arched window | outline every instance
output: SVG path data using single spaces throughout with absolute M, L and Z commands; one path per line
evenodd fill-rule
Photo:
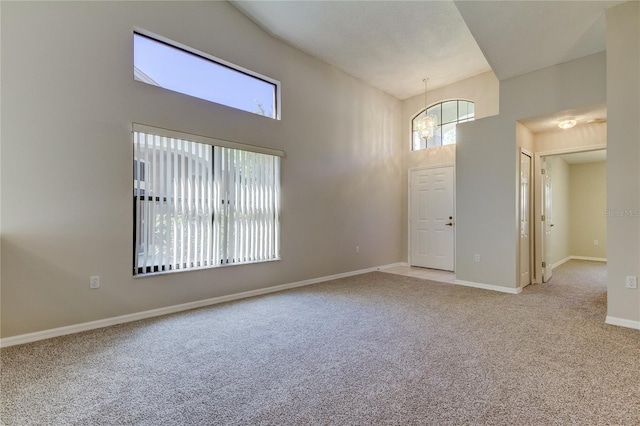
M 416 130 L 416 122 L 425 116 L 424 110 L 414 117 L 412 121 L 412 150 L 417 150 L 456 143 L 456 124 L 463 122 L 474 120 L 474 102 L 463 100 L 452 100 L 439 103 L 427 108 L 427 114 L 435 116 L 438 125 L 434 132 L 434 136 L 427 140 L 420 138 Z

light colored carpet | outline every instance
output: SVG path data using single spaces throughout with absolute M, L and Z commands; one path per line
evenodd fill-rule
M 7 425 L 68 425 L 359 424 L 591 424 L 637 425 L 640 421 L 640 332 L 604 324 L 606 305 L 606 267 L 599 263 L 572 261 L 555 270 L 552 283 L 528 287 L 521 295 L 510 295 L 382 273 L 372 273 L 260 297 L 1 350 L 1 420 Z

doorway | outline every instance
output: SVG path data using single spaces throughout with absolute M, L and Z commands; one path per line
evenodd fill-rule
M 541 282 L 547 282 L 552 279 L 554 268 L 572 259 L 606 262 L 606 218 L 603 213 L 606 209 L 606 149 L 560 153 L 536 153 L 536 182 L 540 189 L 536 191 L 536 234 L 536 255 L 540 262 L 536 261 L 536 272 Z
M 409 188 L 409 262 L 411 266 L 415 266 L 448 271 L 454 271 L 455 214 L 454 203 L 454 166 L 444 166 L 442 167 L 415 169 L 410 171 Z

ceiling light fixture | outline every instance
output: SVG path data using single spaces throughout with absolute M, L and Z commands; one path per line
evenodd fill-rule
M 563 121 L 558 124 L 558 127 L 565 130 L 574 127 L 577 123 L 578 122 L 574 119 L 569 119 Z
M 427 84 L 428 78 L 423 79 L 425 86 L 425 116 L 418 120 L 416 124 L 416 129 L 420 138 L 427 140 L 433 137 L 435 128 L 437 127 L 437 118 L 432 115 L 427 115 Z

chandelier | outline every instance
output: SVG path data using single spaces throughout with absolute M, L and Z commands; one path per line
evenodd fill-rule
M 435 116 L 427 114 L 427 84 L 428 78 L 423 79 L 425 86 L 425 116 L 416 121 L 416 130 L 420 138 L 427 140 L 433 137 L 435 128 L 437 127 L 437 119 Z

